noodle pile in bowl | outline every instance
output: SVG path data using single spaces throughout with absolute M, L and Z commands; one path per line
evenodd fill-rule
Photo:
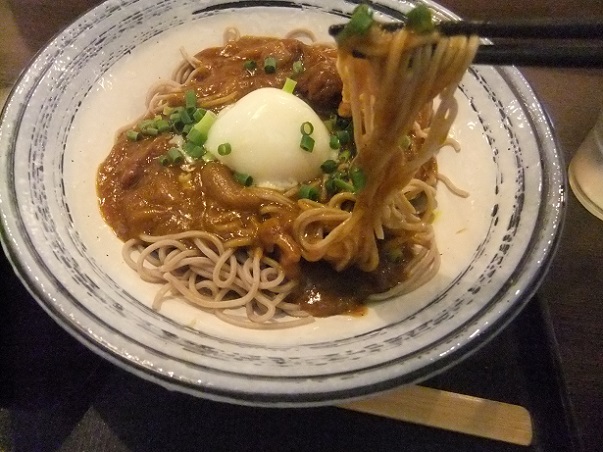
M 167 297 L 178 296 L 228 322 L 248 328 L 284 328 L 312 322 L 314 314 L 308 301 L 315 293 L 312 284 L 304 280 L 307 267 L 326 264 L 345 279 L 352 272 L 366 276 L 370 289 L 361 293 L 364 298 L 381 299 L 409 292 L 430 280 L 438 272 L 439 256 L 431 223 L 434 217 L 436 181 L 446 179 L 438 174 L 434 156 L 445 143 L 456 114 L 455 91 L 477 49 L 477 37 L 442 37 L 430 27 L 406 27 L 393 32 L 385 31 L 365 6 L 360 6 L 337 39 L 337 50 L 322 44 L 305 44 L 295 39 L 243 37 L 228 29 L 224 48 L 209 49 L 185 58 L 174 74 L 174 80 L 153 86 L 148 98 L 148 113 L 142 121 L 119 132 L 114 150 L 100 167 L 97 184 L 103 217 L 124 241 L 123 258 L 145 281 L 161 284 L 152 306 L 158 310 Z M 182 144 L 190 130 L 168 122 L 175 112 L 219 111 L 259 87 L 280 86 L 288 79 L 296 79 L 296 93 L 322 115 L 334 136 L 340 136 L 338 158 L 325 165 L 322 175 L 285 191 L 256 186 L 247 179 L 236 181 L 238 176 L 208 153 Z M 266 72 L 242 64 L 268 56 L 278 62 L 279 71 Z M 233 60 L 244 76 L 229 77 Z M 172 149 L 196 149 L 197 155 L 185 152 L 174 157 Z M 353 311 L 347 305 L 328 314 Z

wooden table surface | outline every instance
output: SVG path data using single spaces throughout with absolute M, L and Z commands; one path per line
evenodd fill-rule
M 567 197 L 568 210 L 559 250 L 549 272 L 537 294 L 537 298 L 548 308 L 560 357 L 561 367 L 571 406 L 576 418 L 578 431 L 586 450 L 599 450 L 603 442 L 603 328 L 603 223 L 588 213 L 568 190 Z M 599 111 L 603 106 L 603 70 L 522 68 L 522 72 L 531 84 L 551 117 L 567 164 L 594 123 Z M 4 89 L 10 87 L 31 58 L 51 37 L 78 16 L 100 2 L 95 0 L 0 0 L 0 88 Z M 442 4 L 465 18 L 482 18 L 544 16 L 574 16 L 603 18 L 603 2 L 599 0 L 531 0 L 511 0 L 496 2 L 484 0 L 441 0 Z

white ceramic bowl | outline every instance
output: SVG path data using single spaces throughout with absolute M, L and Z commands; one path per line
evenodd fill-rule
M 435 225 L 443 266 L 435 279 L 412 294 L 372 305 L 364 318 L 339 316 L 319 320 L 311 325 L 284 331 L 249 331 L 228 325 L 176 301 L 155 312 L 149 306 L 156 287 L 142 282 L 121 262 L 121 243 L 102 220 L 97 207 L 95 177 L 97 166 L 108 155 L 116 129 L 142 114 L 147 87 L 159 77 L 168 77 L 179 58 L 181 45 L 191 53 L 221 43 L 224 26 L 235 25 L 245 34 L 281 35 L 300 25 L 313 29 L 321 40 L 328 40 L 327 25 L 340 22 L 356 5 L 342 0 L 267 1 L 137 0 L 109 0 L 75 21 L 42 50 L 22 76 L 6 103 L 0 130 L 0 200 L 3 248 L 22 280 L 49 315 L 86 346 L 120 366 L 168 388 L 216 400 L 258 405 L 293 406 L 333 403 L 421 380 L 452 365 L 501 330 L 525 305 L 543 277 L 555 248 L 564 207 L 565 180 L 551 125 L 528 84 L 516 69 L 475 66 L 467 73 L 458 92 L 460 113 L 452 131 L 463 147 L 461 154 L 445 149 L 439 155 L 440 169 L 472 196 L 458 199 L 441 186 L 438 193 L 439 213 Z M 411 3 L 382 0 L 374 5 L 379 13 L 396 19 Z M 455 16 L 431 2 L 441 19 Z

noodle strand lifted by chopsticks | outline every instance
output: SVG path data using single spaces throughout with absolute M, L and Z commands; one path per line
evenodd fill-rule
M 302 255 L 309 260 L 327 259 L 337 270 L 353 265 L 370 272 L 378 265 L 379 257 L 376 239 L 383 236 L 384 227 L 391 226 L 393 211 L 401 222 L 412 224 L 411 230 L 416 231 L 417 224 L 410 219 L 417 216 L 411 204 L 403 202 L 404 190 L 420 167 L 432 158 L 445 141 L 457 111 L 454 93 L 460 80 L 473 58 L 478 44 L 477 37 L 441 37 L 435 32 L 422 36 L 404 28 L 394 33 L 387 33 L 374 24 L 367 35 L 340 43 L 338 62 L 338 68 L 344 84 L 343 103 L 351 112 L 354 125 L 354 135 L 358 154 L 353 164 L 362 169 L 366 176 L 366 186 L 359 192 L 351 214 L 340 214 L 327 207 L 306 210 L 295 222 L 296 235 L 302 238 Z M 440 103 L 417 151 L 410 160 L 400 148 L 400 138 L 410 133 L 421 110 L 439 94 Z M 435 242 L 430 240 L 425 243 L 417 243 L 419 261 L 425 261 L 421 248 L 435 249 Z M 418 223 L 426 235 L 432 236 L 430 223 L 421 219 Z M 429 262 L 437 271 L 437 252 L 427 252 Z M 401 284 L 395 293 L 404 291 Z

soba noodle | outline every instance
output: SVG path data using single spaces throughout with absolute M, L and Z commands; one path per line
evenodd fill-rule
M 430 223 L 417 216 L 404 188 L 418 183 L 413 177 L 420 167 L 431 159 L 446 140 L 458 108 L 453 94 L 473 58 L 478 45 L 477 37 L 441 37 L 436 31 L 422 36 L 404 28 L 393 34 L 373 25 L 366 36 L 352 37 L 339 45 L 338 69 L 343 81 L 343 108 L 351 110 L 354 126 L 354 137 L 358 152 L 354 164 L 365 172 L 367 184 L 358 195 L 351 214 L 327 207 L 308 209 L 299 216 L 294 225 L 295 234 L 301 241 L 304 258 L 311 261 L 325 259 L 340 270 L 353 264 L 368 272 L 375 270 L 379 261 L 377 241 L 385 238 L 384 229 L 412 230 L 412 239 L 417 249 L 417 261 L 421 262 L 421 281 L 430 279 L 438 268 L 438 254 Z M 400 151 L 400 137 L 407 136 L 413 128 L 422 109 L 439 95 L 440 102 L 422 141 L 412 158 Z M 407 292 L 406 285 L 401 284 L 380 298 Z M 384 221 L 393 215 L 398 218 L 398 226 Z
M 260 220 L 244 220 L 235 213 L 221 212 L 211 217 L 213 232 L 194 230 L 157 236 L 144 235 L 125 241 L 123 259 L 144 281 L 161 284 L 152 305 L 157 310 L 167 298 L 176 297 L 214 314 L 226 322 L 249 328 L 283 328 L 311 322 L 314 318 L 287 298 L 296 286 L 295 268 L 301 259 L 310 262 L 327 261 L 338 271 L 354 266 L 366 272 L 374 272 L 382 258 L 381 245 L 404 248 L 410 254 L 403 281 L 387 291 L 371 295 L 372 299 L 382 299 L 412 291 L 431 279 L 439 267 L 439 255 L 431 222 L 436 205 L 435 186 L 438 179 L 461 196 L 467 196 L 442 175 L 420 178 L 418 173 L 445 143 L 457 110 L 454 92 L 476 51 L 476 37 L 443 37 L 434 32 L 419 34 L 407 29 L 387 33 L 375 22 L 365 35 L 350 37 L 338 43 L 337 69 L 343 83 L 342 100 L 338 112 L 343 116 L 351 116 L 356 153 L 345 165 L 347 170 L 361 170 L 366 182 L 361 189 L 329 194 L 325 178 L 311 183 L 320 190 L 319 200 L 299 199 L 296 188 L 285 192 L 249 186 L 241 192 L 247 202 L 257 205 Z M 183 95 L 186 85 L 209 70 L 200 59 L 182 51 L 183 60 L 170 81 L 162 81 L 151 88 L 147 99 L 148 117 L 158 114 Z M 205 96 L 200 101 L 204 108 L 219 109 L 239 99 L 244 94 L 235 89 Z M 217 165 L 208 164 L 200 173 L 204 183 L 211 186 L 211 177 L 220 176 Z M 242 38 L 236 29 L 227 29 L 224 34 L 225 43 L 235 45 Z M 261 240 L 262 232 L 270 228 L 277 231 L 271 241 Z M 312 32 L 293 30 L 293 36 L 314 39 Z M 404 149 L 400 139 L 413 136 L 412 149 Z M 438 108 L 432 111 L 432 101 L 438 95 Z M 421 199 L 422 208 L 416 208 L 416 199 Z

